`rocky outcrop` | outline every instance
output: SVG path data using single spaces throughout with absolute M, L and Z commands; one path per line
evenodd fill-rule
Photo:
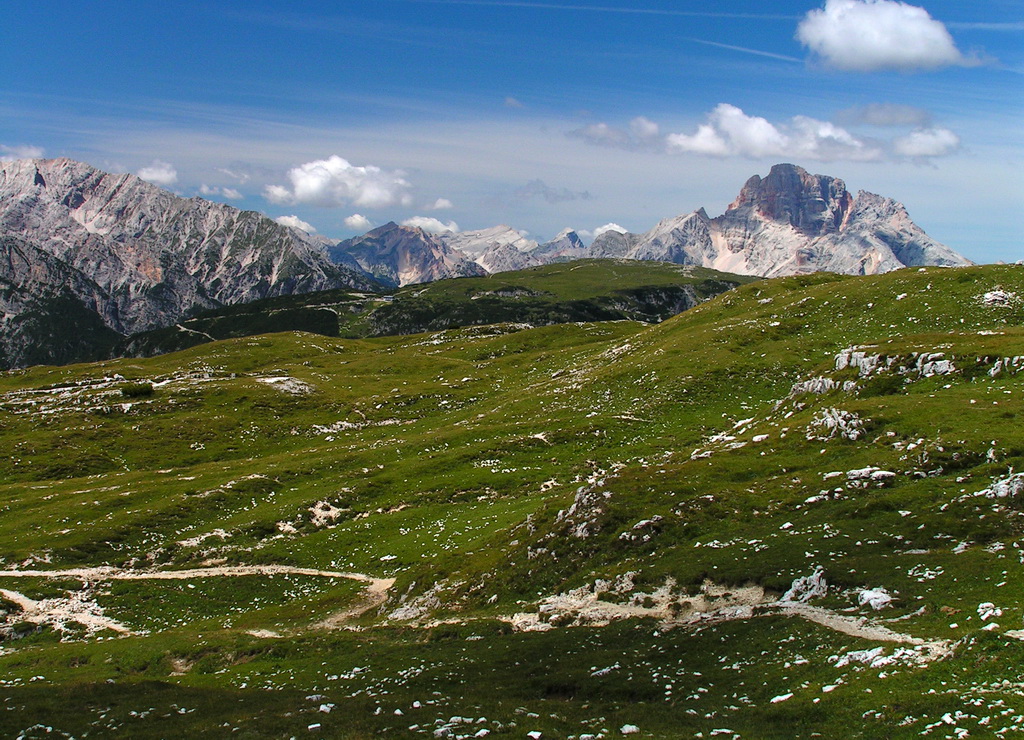
M 33 248 L 19 252 L 33 263 L 40 281 L 56 276 L 54 264 L 76 276 L 64 284 L 85 305 L 93 306 L 107 327 L 122 334 L 167 325 L 194 310 L 244 302 L 266 297 L 342 287 L 372 288 L 374 282 L 355 270 L 355 264 L 332 264 L 323 248 L 304 233 L 278 224 L 261 214 L 195 198 L 182 198 L 129 174 L 109 174 L 82 163 L 66 159 L 0 162 L 0 235 L 11 235 Z
M 609 230 L 596 237 L 587 250 L 587 256 L 595 258 L 625 258 L 641 239 L 642 235 Z
M 724 214 L 712 219 L 702 210 L 662 221 L 646 234 L 623 234 L 613 231 L 605 232 L 590 245 L 585 256 L 656 260 L 707 267 L 733 273 L 771 277 L 821 271 L 849 274 L 876 274 L 910 266 L 953 266 L 970 264 L 968 260 L 927 236 L 910 218 L 904 206 L 894 200 L 863 191 L 853 196 L 839 178 L 812 174 L 792 164 L 778 164 L 763 178 L 756 175 L 750 178 Z
M 439 240 L 452 249 L 456 250 L 475 262 L 490 274 L 528 268 L 543 263 L 535 254 L 538 247 L 536 242 L 525 237 L 519 232 L 506 225 L 501 225 L 487 229 L 441 234 Z
M 911 220 L 903 205 L 894 200 L 863 191 L 854 196 L 848 192 L 842 180 L 822 175 L 812 175 L 793 164 L 775 165 L 767 177 L 750 179 L 724 214 L 712 220 L 714 250 L 705 253 L 703 264 L 744 274 L 756 274 L 768 277 L 823 271 L 851 274 L 877 274 L 908 266 L 936 265 L 953 266 L 971 264 L 965 258 L 932 239 Z
M 100 359 L 120 335 L 108 326 L 117 323 L 116 304 L 102 287 L 59 259 L 22 240 L 8 236 L 0 236 L 0 367 L 10 368 L 36 364 L 58 364 L 76 361 Z
M 774 165 L 766 178 L 754 175 L 746 182 L 737 198 L 727 209 L 727 213 L 717 219 L 721 222 L 750 218 L 754 214 L 760 219 L 789 225 L 797 232 L 811 238 L 839 231 L 852 205 L 853 199 L 842 180 L 827 176 L 811 174 L 799 167 L 787 164 Z
M 487 275 L 486 270 L 461 252 L 450 247 L 440 238 L 417 227 L 402 226 L 391 222 L 362 235 L 339 243 L 327 250 L 332 260 L 353 259 L 362 269 L 385 285 L 396 287 L 433 281 L 448 278 Z
M 536 247 L 530 254 L 541 262 L 554 262 L 581 258 L 587 255 L 587 248 L 577 233 L 573 230 L 567 228 L 558 234 L 555 238 Z
M 703 265 L 706 256 L 713 248 L 710 228 L 711 222 L 705 211 L 701 210 L 687 215 L 661 221 L 650 231 L 639 238 L 626 256 L 631 259 L 651 260 L 691 265 Z

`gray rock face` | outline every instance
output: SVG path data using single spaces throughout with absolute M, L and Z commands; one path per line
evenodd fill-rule
M 18 238 L 0 235 L 0 367 L 19 367 L 34 364 L 54 364 L 102 358 L 104 348 L 121 336 L 108 326 L 117 323 L 116 304 L 103 288 L 57 258 Z
M 746 182 L 739 195 L 720 219 L 730 220 L 726 217 L 748 218 L 752 211 L 762 218 L 773 222 L 789 224 L 797 232 L 811 238 L 838 231 L 852 203 L 852 197 L 847 191 L 843 181 L 828 176 L 812 175 L 797 166 L 784 164 L 774 166 L 766 178 L 755 175 Z
M 362 235 L 339 243 L 328 250 L 330 257 L 336 261 L 353 258 L 361 268 L 381 282 L 394 287 L 427 282 L 448 278 L 487 275 L 486 270 L 461 252 L 449 247 L 439 238 L 416 227 L 400 226 L 391 222 Z
M 911 220 L 902 203 L 863 191 L 853 197 L 841 180 L 823 175 L 812 175 L 796 165 L 776 164 L 766 178 L 755 176 L 749 179 L 725 214 L 712 219 L 702 210 L 661 222 L 644 235 L 606 233 L 592 243 L 585 256 L 656 260 L 709 267 L 726 272 L 769 277 L 824 271 L 848 274 L 875 274 L 910 266 L 930 265 L 951 266 L 971 264 L 967 259 L 932 239 Z
M 438 238 L 449 248 L 456 250 L 475 262 L 490 274 L 527 268 L 543 263 L 533 255 L 538 246 L 536 242 L 523 236 L 517 231 L 506 225 L 501 225 L 487 229 L 443 234 Z
M 597 258 L 625 258 L 636 245 L 643 236 L 638 234 L 626 233 L 611 230 L 602 233 L 594 240 L 588 248 L 585 256 Z
M 711 229 L 713 249 L 702 248 L 702 264 L 728 271 L 772 277 L 825 270 L 845 274 L 877 274 L 907 266 L 926 265 L 956 266 L 970 264 L 968 260 L 927 236 L 910 218 L 903 205 L 894 200 L 862 191 L 854 198 L 841 180 L 821 175 L 812 175 L 793 164 L 774 165 L 767 178 L 752 177 L 724 214 L 712 220 Z
M 651 260 L 693 265 L 702 265 L 706 256 L 712 249 L 711 222 L 706 213 L 702 210 L 687 215 L 661 221 L 650 231 L 640 237 L 626 255 L 628 259 Z
M 550 262 L 582 258 L 588 255 L 587 248 L 577 233 L 571 229 L 563 229 L 555 238 L 536 247 L 530 254 L 540 262 Z
M 280 225 L 260 214 L 196 198 L 184 199 L 129 174 L 114 175 L 68 159 L 0 162 L 0 234 L 15 236 L 37 249 L 23 252 L 38 260 L 46 253 L 80 276 L 71 282 L 73 293 L 85 283 L 96 285 L 101 293 L 78 296 L 87 303 L 98 300 L 97 311 L 108 327 L 122 334 L 167 325 L 195 308 L 210 308 L 267 297 L 341 287 L 371 288 L 373 282 L 350 267 L 332 264 L 322 247 L 303 232 Z

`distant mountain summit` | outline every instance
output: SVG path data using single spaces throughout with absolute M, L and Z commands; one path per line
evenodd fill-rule
M 518 270 L 542 264 L 534 255 L 538 246 L 537 242 L 524 237 L 521 233 L 506 225 L 500 225 L 486 229 L 442 234 L 439 238 L 443 243 L 467 256 L 489 273 L 494 273 Z
M 895 200 L 863 191 L 853 197 L 841 179 L 812 174 L 793 164 L 777 164 L 764 179 L 756 175 L 750 178 L 723 215 L 711 219 L 703 209 L 660 222 L 645 234 L 604 233 L 587 248 L 586 256 L 655 260 L 708 267 L 727 272 L 768 277 L 826 271 L 847 274 L 876 274 L 910 266 L 958 266 L 971 264 L 967 259 L 931 238 L 911 220 L 904 206 Z
M 487 271 L 463 253 L 450 247 L 440 238 L 417 227 L 403 226 L 390 222 L 363 235 L 339 243 L 327 249 L 331 259 L 338 261 L 353 260 L 366 272 L 385 285 L 397 287 L 447 278 L 486 275 Z
M 969 261 L 931 238 L 912 221 L 902 203 L 864 191 L 852 195 L 841 180 L 787 164 L 775 165 L 766 177 L 751 176 L 724 214 L 711 219 L 703 209 L 663 220 L 643 235 L 604 230 L 588 247 L 571 228 L 540 244 L 510 226 L 436 235 L 419 228 L 388 223 L 361 236 L 336 243 L 275 222 L 264 215 L 197 198 L 183 198 L 128 174 L 111 174 L 69 159 L 0 161 L 0 367 L 96 358 L 123 335 L 172 325 L 199 311 L 266 298 L 339 288 L 369 290 L 515 270 L 583 258 L 625 258 L 707 267 L 725 272 L 768 277 L 823 271 L 851 274 L 877 274 L 910 265 L 969 265 Z
M 704 209 L 662 220 L 646 233 L 634 234 L 613 230 L 604 231 L 588 247 L 573 229 L 565 229 L 552 240 L 539 244 L 511 226 L 502 225 L 480 230 L 434 234 L 416 228 L 390 223 L 327 249 L 334 261 L 351 263 L 386 284 L 395 287 L 453 277 L 499 273 L 570 260 L 590 258 L 613 258 L 658 261 L 705 267 L 736 274 L 767 277 L 825 271 L 847 274 L 875 274 L 910 266 L 954 266 L 971 264 L 965 258 L 931 238 L 911 220 L 902 203 L 861 190 L 855 197 L 840 178 L 813 174 L 793 164 L 776 164 L 764 178 L 756 175 L 749 178 L 725 213 L 712 219 Z
M 819 271 L 828 271 L 846 274 L 877 274 L 908 266 L 963 266 L 971 263 L 949 248 L 932 239 L 910 219 L 904 206 L 893 199 L 862 191 L 853 197 L 843 181 L 829 176 L 813 175 L 793 164 L 778 164 L 763 179 L 755 175 L 747 181 L 736 200 L 711 224 L 712 248 L 701 256 L 722 269 L 768 277 Z
M 129 174 L 110 174 L 69 159 L 0 162 L 0 237 L 6 237 L 0 263 L 0 290 L 4 291 L 4 317 L 0 332 L 0 362 L 7 367 L 25 363 L 29 351 L 34 362 L 47 362 L 47 353 L 38 351 L 30 317 L 44 315 L 56 320 L 73 315 L 90 325 L 97 323 L 120 335 L 173 323 L 191 311 L 267 297 L 342 287 L 372 288 L 373 284 L 350 259 L 348 264 L 332 263 L 322 246 L 302 232 L 281 225 L 261 214 L 195 198 L 182 198 Z M 52 345 L 49 328 L 38 340 Z M 65 357 L 55 346 L 54 362 Z

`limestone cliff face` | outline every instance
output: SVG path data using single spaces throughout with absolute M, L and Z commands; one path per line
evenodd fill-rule
M 854 202 L 843 181 L 829 176 L 813 175 L 796 166 L 783 164 L 774 166 L 765 178 L 755 175 L 746 182 L 736 200 L 729 206 L 726 213 L 718 219 L 721 223 L 749 220 L 752 215 L 763 220 L 791 225 L 796 232 L 812 238 L 839 231 Z
M 362 269 L 384 284 L 396 287 L 448 278 L 487 275 L 486 270 L 462 253 L 449 247 L 439 238 L 416 227 L 400 226 L 392 222 L 377 228 L 361 236 L 341 242 L 329 249 L 330 257 L 336 261 L 344 259 L 354 259 Z
M 577 233 L 572 229 L 567 228 L 560 232 L 554 239 L 536 246 L 529 254 L 538 262 L 549 262 L 576 259 L 586 256 L 588 250 Z
M 951 266 L 971 264 L 965 258 L 929 237 L 910 218 L 904 206 L 897 201 L 862 191 L 853 197 L 841 179 L 812 174 L 792 164 L 778 164 L 765 177 L 751 176 L 724 214 L 710 219 L 703 210 L 663 221 L 645 234 L 606 233 L 589 247 L 587 257 L 612 256 L 699 265 L 733 273 L 771 277 L 826 270 L 846 274 L 875 274 L 910 266 L 934 265 Z
M 701 210 L 687 215 L 661 221 L 653 229 L 642 236 L 627 254 L 630 259 L 653 260 L 700 266 L 705 260 L 705 255 L 712 247 L 710 227 L 712 223 L 702 208 Z
M 116 305 L 102 287 L 59 259 L 16 237 L 0 236 L 0 367 L 7 368 L 38 364 L 55 364 L 103 358 L 103 348 L 121 336 L 108 327 L 117 323 Z
M 517 231 L 506 225 L 500 225 L 486 229 L 443 234 L 437 238 L 448 247 L 462 253 L 490 273 L 495 273 L 523 269 L 542 263 L 533 255 L 538 246 L 536 242 L 523 236 Z
M 641 235 L 610 230 L 602 233 L 590 244 L 584 256 L 596 258 L 625 258 L 636 245 Z
M 969 264 L 968 260 L 927 236 L 910 218 L 903 205 L 894 200 L 862 191 L 855 196 L 848 192 L 842 180 L 822 175 L 812 175 L 796 165 L 782 164 L 773 167 L 767 178 L 751 177 L 725 213 L 712 221 L 712 237 L 716 249 L 705 253 L 705 265 L 735 272 L 770 277 L 823 270 L 847 274 L 877 274 L 907 266 L 928 265 L 956 266 Z
M 349 266 L 331 264 L 322 246 L 300 231 L 282 226 L 261 214 L 195 198 L 182 198 L 129 174 L 109 174 L 82 163 L 66 159 L 0 162 L 0 235 L 14 236 L 52 257 L 103 291 L 98 312 L 108 327 L 118 332 L 129 333 L 172 323 L 191 309 L 214 307 L 272 296 L 349 286 L 371 288 L 372 282 Z

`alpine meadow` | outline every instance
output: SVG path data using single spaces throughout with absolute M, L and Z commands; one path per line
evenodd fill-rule
M 4 11 L 0 90 L 0 544 L 0 736 L 25 740 L 211 738 L 667 739 L 1010 738 L 1024 734 L 1024 442 L 1023 19 L 1017 1 L 786 0 L 782 3 L 582 0 L 363 0 L 324 2 L 34 4 L 16 0 Z

